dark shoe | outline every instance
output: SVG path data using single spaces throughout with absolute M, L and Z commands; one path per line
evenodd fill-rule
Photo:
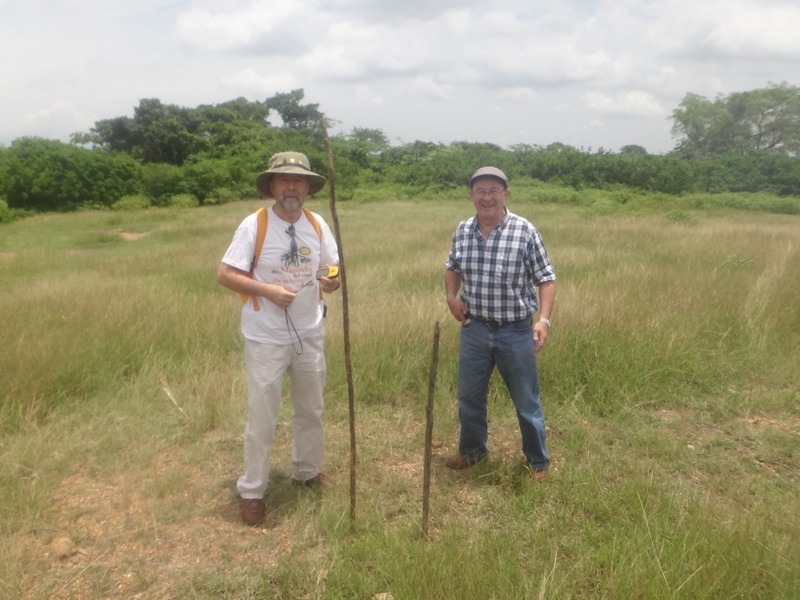
M 542 469 L 532 469 L 531 474 L 534 480 L 539 481 L 545 479 L 548 473 L 548 468 Z
M 445 460 L 445 465 L 449 468 L 455 470 L 462 470 L 473 466 L 484 459 L 486 457 L 483 457 L 475 461 L 471 461 L 464 457 L 459 453 Z
M 250 526 L 258 525 L 264 518 L 265 514 L 265 504 L 263 499 L 242 499 L 240 508 L 243 521 Z
M 320 472 L 316 476 L 304 481 L 298 483 L 304 487 L 317 488 L 323 488 L 332 486 L 334 482 L 332 478 Z

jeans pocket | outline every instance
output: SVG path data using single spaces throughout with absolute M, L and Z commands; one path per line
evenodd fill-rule
M 528 331 L 532 331 L 532 317 L 527 317 L 529 318 L 513 323 L 512 327 L 514 330 L 519 332 Z

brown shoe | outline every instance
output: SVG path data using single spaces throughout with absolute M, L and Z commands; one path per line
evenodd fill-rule
M 473 466 L 485 458 L 484 457 L 476 461 L 470 461 L 459 453 L 445 460 L 445 465 L 449 468 L 455 470 L 462 470 Z
M 547 468 L 543 469 L 532 469 L 531 473 L 534 480 L 539 481 L 545 479 L 548 473 L 548 469 Z
M 252 526 L 258 525 L 264 518 L 265 514 L 265 504 L 263 499 L 242 499 L 240 507 L 242 519 L 247 525 Z
M 315 476 L 305 481 L 299 482 L 299 484 L 305 487 L 318 488 L 323 488 L 332 486 L 334 482 L 332 478 L 321 472 Z

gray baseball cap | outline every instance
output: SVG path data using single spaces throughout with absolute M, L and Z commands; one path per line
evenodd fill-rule
M 485 166 L 480 168 L 471 175 L 469 186 L 472 187 L 474 180 L 483 177 L 492 177 L 502 182 L 505 188 L 508 188 L 508 180 L 504 172 L 498 168 L 489 166 Z

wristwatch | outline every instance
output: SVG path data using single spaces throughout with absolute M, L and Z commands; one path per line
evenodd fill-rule
M 541 317 L 537 320 L 540 322 L 544 323 L 549 329 L 551 326 L 551 321 L 548 319 L 544 317 Z

